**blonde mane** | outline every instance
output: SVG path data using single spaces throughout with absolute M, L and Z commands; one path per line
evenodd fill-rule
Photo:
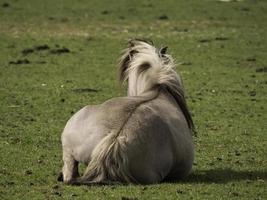
M 186 103 L 183 85 L 180 76 L 176 73 L 175 69 L 175 65 L 173 59 L 170 55 L 166 54 L 167 47 L 158 49 L 151 44 L 153 43 L 142 40 L 130 40 L 129 43 L 128 48 L 125 49 L 119 61 L 119 79 L 121 83 L 128 82 L 128 96 L 141 96 L 145 93 L 151 90 L 156 89 L 166 89 L 173 97 L 181 109 L 187 121 L 189 127 L 192 131 L 194 127 L 192 118 Z

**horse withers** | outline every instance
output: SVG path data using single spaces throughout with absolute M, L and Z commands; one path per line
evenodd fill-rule
M 84 107 L 70 118 L 66 125 L 62 134 L 63 159 L 64 165 L 62 171 L 62 178 L 65 183 L 83 185 L 102 184 L 115 182 L 124 183 L 150 184 L 173 180 L 178 180 L 184 177 L 190 173 L 194 157 L 194 148 L 192 138 L 193 126 L 193 122 L 185 101 L 183 85 L 179 76 L 175 71 L 175 66 L 172 57 L 166 53 L 167 48 L 156 49 L 152 43 L 142 40 L 131 40 L 121 56 L 119 64 L 119 74 L 120 82 L 128 82 L 128 95 L 124 97 L 113 98 L 99 105 L 89 105 Z M 79 176 L 78 167 L 79 162 L 87 164 L 87 166 L 82 176 Z

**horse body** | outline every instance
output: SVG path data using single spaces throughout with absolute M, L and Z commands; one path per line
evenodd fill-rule
M 130 66 L 131 52 L 126 52 L 121 61 L 120 76 L 128 79 L 128 96 L 111 99 L 100 105 L 92 106 L 86 106 L 75 114 L 68 122 L 62 134 L 63 156 L 64 165 L 63 168 L 63 181 L 67 183 L 80 184 L 85 184 L 98 183 L 110 181 L 116 181 L 124 183 L 138 183 L 147 184 L 156 183 L 166 180 L 176 180 L 185 176 L 190 172 L 192 165 L 194 155 L 190 119 L 183 95 L 182 90 L 172 90 L 181 84 L 180 79 L 176 73 L 172 74 L 167 70 L 165 74 L 172 78 L 160 77 L 162 82 L 169 81 L 168 84 L 159 84 L 158 71 L 154 69 L 146 76 L 141 74 L 158 64 L 157 58 L 158 54 L 153 54 L 154 58 L 148 57 L 151 52 L 155 52 L 155 48 L 147 43 L 142 41 L 136 41 L 137 45 L 133 46 L 135 51 L 137 61 L 133 59 L 134 64 L 138 66 L 144 65 L 142 69 L 136 69 Z M 86 163 L 87 167 L 82 177 L 79 177 L 78 168 L 78 162 Z M 145 52 L 147 57 L 143 56 L 138 59 L 139 52 Z

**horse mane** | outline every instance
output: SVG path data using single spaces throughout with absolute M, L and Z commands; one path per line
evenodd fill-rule
M 194 126 L 192 118 L 187 106 L 182 82 L 180 76 L 176 73 L 175 69 L 175 65 L 173 59 L 170 55 L 166 54 L 167 47 L 162 48 L 158 49 L 153 46 L 153 42 L 140 39 L 136 39 L 128 41 L 128 46 L 123 52 L 119 62 L 118 76 L 121 83 L 128 81 L 128 96 L 141 96 L 146 92 L 155 88 L 164 89 L 173 97 L 183 113 L 187 122 L 188 126 L 193 132 Z

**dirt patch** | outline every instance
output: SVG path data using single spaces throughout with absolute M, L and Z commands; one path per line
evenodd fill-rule
M 10 7 L 10 4 L 6 2 L 4 2 L 1 6 L 1 7 L 6 8 Z
M 169 20 L 169 17 L 166 15 L 162 15 L 157 18 L 160 20 Z
M 47 45 L 45 44 L 43 45 L 38 45 L 31 48 L 27 48 L 23 49 L 21 53 L 25 56 L 27 56 L 29 54 L 40 51 L 48 50 L 51 48 Z
M 197 41 L 201 43 L 206 43 L 214 41 L 226 41 L 230 39 L 226 37 L 216 37 L 214 38 L 210 38 L 212 39 L 208 38 L 210 39 L 204 38 Z
M 211 39 L 201 39 L 199 40 L 198 41 L 198 42 L 203 43 L 211 42 L 213 40 Z
M 25 56 L 34 52 L 35 51 L 31 48 L 26 48 L 24 49 L 23 49 L 21 53 Z
M 100 90 L 89 88 L 78 88 L 71 90 L 76 93 L 82 93 L 93 92 L 97 92 Z
M 225 37 L 216 37 L 215 40 L 220 41 L 225 41 L 230 39 L 226 37 Z
M 105 10 L 101 12 L 102 15 L 106 15 L 110 13 L 108 10 Z
M 9 64 L 17 65 L 26 64 L 30 64 L 31 62 L 27 59 L 19 59 L 15 61 L 10 61 Z
M 267 71 L 267 67 L 260 67 L 262 68 L 258 68 L 257 67 L 256 72 L 261 73 L 266 73 Z
M 50 49 L 51 48 L 47 45 L 46 44 L 42 45 L 36 46 L 33 48 L 37 51 L 41 51 Z
M 49 51 L 50 54 L 55 54 L 59 55 L 60 54 L 69 53 L 71 52 L 69 48 L 65 47 L 60 47 L 60 45 L 55 45 L 56 48 L 52 49 L 46 44 L 42 44 L 44 45 L 37 45 L 33 47 L 29 48 L 26 48 L 21 51 L 21 54 L 22 52 L 23 56 L 26 56 L 33 53 L 38 52 L 50 50 Z
M 53 49 L 50 50 L 51 55 L 52 54 L 59 54 L 70 53 L 71 52 L 68 48 L 64 47 L 61 48 Z
M 127 197 L 123 196 L 122 198 L 121 196 L 121 200 L 138 200 L 138 198 L 132 197 Z
M 254 57 L 248 57 L 246 60 L 246 61 L 251 62 L 256 62 L 256 58 Z
M 10 61 L 9 64 L 11 65 L 15 65 L 30 64 L 34 63 L 37 64 L 45 64 L 48 62 L 44 61 L 37 61 L 33 62 L 27 59 L 19 59 L 15 61 Z

